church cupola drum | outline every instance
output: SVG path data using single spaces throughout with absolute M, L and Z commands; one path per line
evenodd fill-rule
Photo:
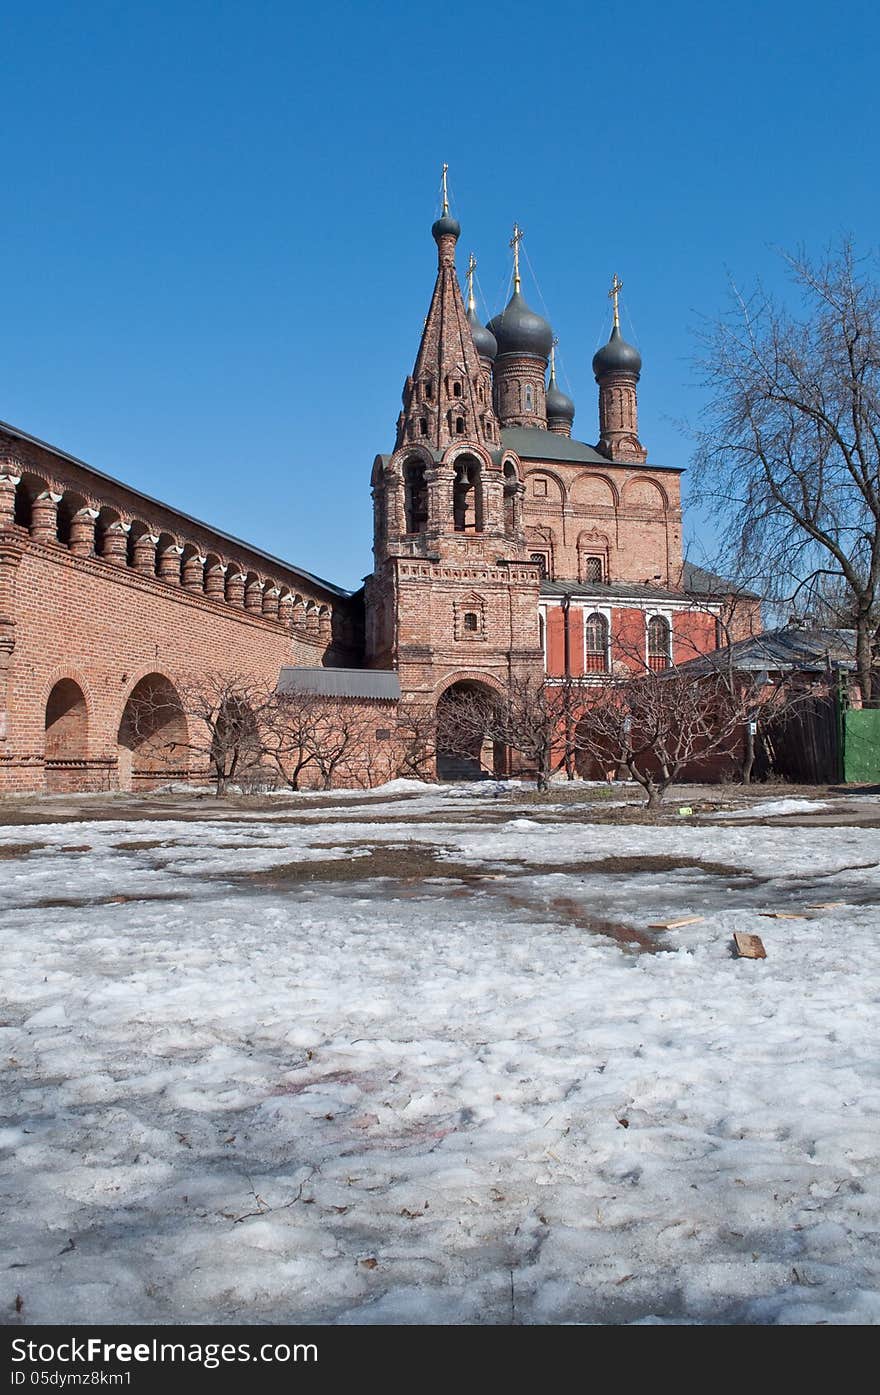
M 599 389 L 599 413 L 600 435 L 597 450 L 613 461 L 643 463 L 647 460 L 647 452 L 638 438 L 637 386 L 643 362 L 638 350 L 626 342 L 621 335 L 619 317 L 619 294 L 623 284 L 615 274 L 609 294 L 614 308 L 613 328 L 609 341 L 593 356 L 592 367 Z

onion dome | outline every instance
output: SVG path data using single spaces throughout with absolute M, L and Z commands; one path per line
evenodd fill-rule
M 505 309 L 489 322 L 488 329 L 494 336 L 497 342 L 499 356 L 507 354 L 520 354 L 547 359 L 553 340 L 552 328 L 545 319 L 532 311 L 517 288 Z
M 615 323 L 608 343 L 595 353 L 592 362 L 593 371 L 597 380 L 607 374 L 614 372 L 627 373 L 638 379 L 642 365 L 642 359 L 637 349 L 627 343 L 620 334 L 619 326 Z
M 498 344 L 492 332 L 482 324 L 477 315 L 474 306 L 470 304 L 467 311 L 467 318 L 478 355 L 493 362 L 498 352 Z
M 441 237 L 449 235 L 458 240 L 461 230 L 460 223 L 446 209 L 432 225 L 432 234 L 438 245 Z
M 557 384 L 555 376 L 555 370 L 551 370 L 550 377 L 546 393 L 546 413 L 548 422 L 554 419 L 564 421 L 570 426 L 573 421 L 575 413 L 575 405 L 571 398 L 560 390 Z

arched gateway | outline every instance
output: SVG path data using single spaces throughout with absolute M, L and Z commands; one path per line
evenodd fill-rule
M 437 705 L 437 775 L 439 780 L 455 781 L 504 776 L 507 769 L 507 750 L 502 744 L 479 734 L 479 718 L 499 695 L 490 685 L 471 679 L 453 682 L 440 695 Z

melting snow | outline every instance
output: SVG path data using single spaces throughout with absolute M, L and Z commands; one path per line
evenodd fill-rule
M 0 1165 L 5 1237 L 0 1304 L 31 1322 L 616 1322 L 621 1321 L 878 1322 L 878 1029 L 880 854 L 874 829 L 592 825 L 517 814 L 514 791 L 436 791 L 409 783 L 358 809 L 312 809 L 308 817 L 88 822 L 0 829 L 0 846 L 39 845 L 3 862 L 3 1004 L 0 1032 L 5 1079 Z M 350 859 L 397 846 L 424 857 L 427 879 L 357 881 Z M 246 874 L 336 858 L 344 879 L 249 883 Z M 652 944 L 648 923 L 691 913 L 703 920 L 655 938 L 658 954 L 615 939 L 616 925 Z M 762 934 L 767 961 L 735 961 L 728 948 L 735 928 Z M 760 920 L 766 907 L 803 911 L 802 920 Z M 496 794 L 512 816 L 490 824 L 483 815 Z M 382 809 L 409 821 L 382 823 Z

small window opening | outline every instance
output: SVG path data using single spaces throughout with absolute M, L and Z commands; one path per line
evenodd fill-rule
M 464 615 L 463 626 L 465 631 L 470 632 L 476 632 L 478 628 L 478 618 L 476 612 L 466 612 Z
M 543 553 L 534 552 L 530 554 L 530 561 L 539 568 L 541 578 L 546 579 L 548 575 L 548 561 L 547 554 Z

